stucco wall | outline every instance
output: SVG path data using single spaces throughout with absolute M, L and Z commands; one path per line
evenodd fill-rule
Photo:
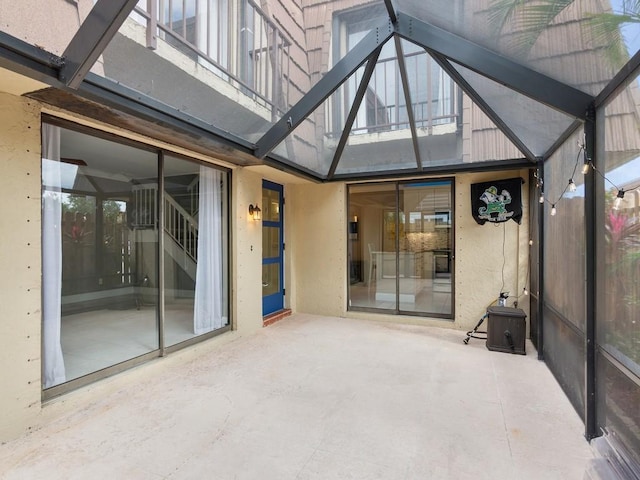
M 41 355 L 40 317 L 41 307 L 41 294 L 40 165 L 40 127 L 38 106 L 22 98 L 0 92 L 0 205 L 0 271 L 0 378 L 0 440 L 12 437 L 26 431 L 40 411 L 41 375 L 40 359 Z
M 511 172 L 493 172 L 459 175 L 456 179 L 455 272 L 455 291 L 456 327 L 466 330 L 472 329 L 491 303 L 497 299 L 502 286 L 502 274 L 504 262 L 504 291 L 511 293 L 507 303 L 511 307 L 516 296 L 521 295 L 525 286 L 528 270 L 529 244 L 528 212 L 526 207 L 528 203 L 528 184 L 522 186 L 524 213 L 520 226 L 512 221 L 496 225 L 492 224 L 478 225 L 471 215 L 470 184 L 519 176 L 526 180 L 528 176 L 527 171 Z M 528 314 L 529 296 L 521 296 L 518 306 Z
M 335 316 L 342 316 L 345 312 L 347 290 L 346 229 L 346 196 L 344 184 L 311 184 L 307 185 L 292 185 L 287 190 L 287 221 L 293 224 L 291 236 L 287 243 L 292 259 L 292 270 L 295 277 L 295 298 L 297 310 L 301 312 Z
M 234 328 L 241 333 L 248 333 L 262 327 L 262 222 L 251 220 L 248 211 L 249 204 L 262 204 L 262 177 L 247 169 L 237 169 L 234 173 L 232 183 L 232 216 L 235 220 L 235 229 L 233 226 L 231 237 L 233 243 L 232 286 L 232 303 L 235 309 L 232 314 L 234 319 Z
M 23 0 L 18 3 L 11 0 L 0 0 L 0 29 L 16 37 L 33 45 L 37 45 L 52 53 L 62 55 L 66 47 L 79 28 L 80 23 L 84 20 L 93 6 L 92 0 L 78 0 L 75 5 L 71 2 L 60 0 Z
M 455 184 L 455 322 L 418 316 L 401 316 L 347 311 L 346 184 L 298 185 L 289 188 L 289 205 L 287 221 L 295 223 L 291 240 L 292 252 L 291 275 L 295 277 L 297 310 L 301 312 L 355 318 L 364 318 L 403 323 L 414 323 L 457 328 L 465 331 L 472 329 L 491 303 L 497 299 L 502 286 L 502 271 L 504 262 L 504 290 L 515 296 L 521 295 L 526 282 L 529 249 L 528 216 L 526 209 L 521 226 L 511 221 L 497 226 L 489 224 L 481 226 L 472 219 L 470 204 L 470 183 L 516 177 L 527 178 L 526 171 L 457 175 Z M 522 295 L 518 305 L 528 314 L 528 297 Z M 527 206 L 527 185 L 522 185 L 523 205 Z M 512 305 L 515 298 L 509 298 L 508 306 Z M 503 233 L 505 238 L 503 256 Z

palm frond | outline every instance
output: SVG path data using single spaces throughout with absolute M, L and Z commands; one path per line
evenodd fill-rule
M 587 26 L 590 35 L 590 39 L 596 45 L 602 45 L 607 51 L 607 56 L 611 62 L 612 66 L 620 68 L 629 60 L 629 53 L 625 47 L 621 32 L 621 28 L 625 25 L 633 23 L 640 23 L 640 15 L 636 12 L 629 12 L 625 14 L 609 13 L 595 14 L 587 17 L 588 21 Z
M 498 32 L 514 34 L 509 38 L 509 49 L 516 55 L 526 54 L 532 47 L 543 32 L 563 10 L 567 8 L 575 0 L 494 0 L 488 11 L 488 22 Z M 499 40 L 504 43 L 504 37 Z
M 501 31 L 519 8 L 525 5 L 530 0 L 493 0 L 488 10 L 488 22 L 491 28 L 496 31 Z

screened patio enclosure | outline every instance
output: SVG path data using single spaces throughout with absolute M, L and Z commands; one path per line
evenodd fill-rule
M 17 3 L 1 0 L 0 67 L 45 83 L 47 87 L 25 94 L 50 105 L 221 158 L 237 165 L 267 165 L 319 182 L 356 182 L 373 179 L 408 178 L 491 170 L 530 169 L 531 266 L 530 271 L 532 340 L 584 420 L 587 439 L 609 431 L 635 456 L 640 450 L 640 307 L 640 155 L 638 71 L 640 64 L 640 11 L 637 3 L 624 0 L 389 0 L 368 2 L 356 0 L 215 0 L 88 0 L 84 21 L 73 28 L 22 33 Z M 51 8 L 74 10 L 73 2 L 51 2 Z M 34 8 L 33 15 L 47 15 L 46 9 Z

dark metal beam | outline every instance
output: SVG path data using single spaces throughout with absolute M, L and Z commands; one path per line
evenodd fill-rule
M 58 78 L 70 88 L 78 88 L 83 79 L 107 46 L 136 5 L 138 0 L 98 0 L 68 45 L 63 55 L 65 63 Z
M 587 111 L 595 98 L 588 94 L 517 63 L 490 50 L 445 30 L 405 14 L 398 12 L 397 34 L 431 51 L 438 52 L 449 59 L 524 95 L 574 117 L 584 119 Z
M 384 0 L 384 3 L 388 13 L 390 21 L 395 24 L 397 21 L 397 16 L 391 0 Z
M 589 441 L 599 435 L 596 420 L 596 330 L 595 326 L 596 316 L 596 234 L 597 230 L 596 223 L 597 213 L 596 172 L 591 167 L 585 178 L 585 195 L 584 199 L 585 217 L 585 269 L 586 277 L 585 296 L 586 300 L 585 338 L 585 437 Z M 604 171 L 596 155 L 596 108 L 590 108 L 585 124 L 585 149 L 584 154 L 599 171 Z
M 379 47 L 369 59 L 359 86 L 350 110 L 345 122 L 344 128 L 335 152 L 333 160 L 326 178 L 329 180 L 333 177 L 339 161 L 347 142 L 354 122 L 363 99 L 367 91 L 368 85 L 374 71 L 375 67 L 381 48 Z
M 614 77 L 602 91 L 597 96 L 594 103 L 595 107 L 597 108 L 606 102 L 610 98 L 617 94 L 619 89 L 626 87 L 627 83 L 633 79 L 637 73 L 638 68 L 640 68 L 640 51 L 638 51 L 624 66 Z
M 264 158 L 311 113 L 327 98 L 358 68 L 369 58 L 376 49 L 390 38 L 393 32 L 391 24 L 386 20 L 371 31 L 330 70 L 268 131 L 258 140 L 255 155 L 260 158 Z
M 335 174 L 331 181 L 353 181 L 418 177 L 422 178 L 426 175 L 449 175 L 457 173 L 465 173 L 515 170 L 535 168 L 528 159 L 524 158 L 516 159 L 471 163 L 462 163 L 425 167 L 420 171 L 416 169 L 405 169 L 374 171 L 370 171 L 355 173 Z
M 409 84 L 401 41 L 400 37 L 394 36 L 397 58 L 404 95 L 408 119 L 412 137 L 412 142 L 418 170 L 422 170 L 423 166 L 422 164 L 418 142 L 413 109 L 413 106 L 409 89 Z
M 576 119 L 556 140 L 547 151 L 543 156 L 544 159 L 549 159 L 564 143 L 584 122 L 580 120 Z
M 445 71 L 462 89 L 494 123 L 511 142 L 532 162 L 537 162 L 536 157 L 530 150 L 508 126 L 502 119 L 484 100 L 466 80 L 449 62 L 445 57 L 434 52 L 430 53 L 434 59 Z
M 0 67 L 10 70 L 17 73 L 53 86 L 61 86 L 57 79 L 59 71 L 63 63 L 62 59 L 54 55 L 14 37 L 4 32 L 0 31 Z
M 544 268 L 545 256 L 544 203 L 538 203 L 538 262 L 538 291 L 536 296 L 537 306 L 538 325 L 537 338 L 537 356 L 540 361 L 544 361 L 544 335 L 545 295 L 544 291 L 545 285 Z M 539 159 L 538 164 L 537 176 L 539 183 L 539 195 L 544 195 L 544 159 Z
M 279 155 L 273 153 L 263 159 L 264 164 L 274 168 L 309 180 L 318 183 L 326 182 L 326 178 L 317 172 L 297 164 Z

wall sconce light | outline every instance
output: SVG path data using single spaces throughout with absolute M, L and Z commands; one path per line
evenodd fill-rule
M 255 206 L 251 204 L 249 206 L 249 214 L 252 218 L 253 220 L 257 221 L 261 220 L 261 210 L 258 206 L 257 203 Z

